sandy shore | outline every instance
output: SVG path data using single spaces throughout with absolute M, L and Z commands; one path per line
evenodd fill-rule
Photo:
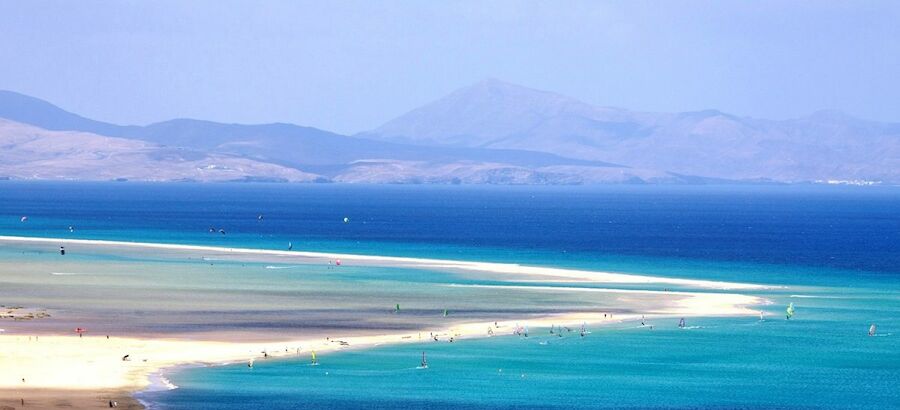
M 420 258 L 343 254 L 316 252 L 216 247 L 208 246 L 117 241 L 6 236 L 0 236 L 0 242 L 17 243 L 38 243 L 53 246 L 66 246 L 77 245 L 169 250 L 176 251 L 202 252 L 210 254 L 273 256 L 289 258 L 294 262 L 314 262 L 337 260 L 350 264 L 377 266 L 416 267 L 414 268 L 487 272 L 504 275 L 529 276 L 545 279 L 551 278 L 590 282 L 628 284 L 659 284 L 723 290 L 750 290 L 771 288 L 771 286 L 755 284 L 649 276 L 643 275 L 546 267 L 524 266 L 519 264 L 463 261 Z
M 448 342 L 449 338 L 462 339 L 474 337 L 487 337 L 489 328 L 497 336 L 511 334 L 517 325 L 535 327 L 548 327 L 553 324 L 577 327 L 585 322 L 592 326 L 613 322 L 636 319 L 639 315 L 612 316 L 600 312 L 550 316 L 519 321 L 491 322 L 458 323 L 447 328 L 371 336 L 338 335 L 327 339 L 323 338 L 240 343 L 185 340 L 128 338 L 93 336 L 46 336 L 0 335 L 0 389 L 76 389 L 96 391 L 105 390 L 141 390 L 149 385 L 149 375 L 167 367 L 188 364 L 215 364 L 235 362 L 248 362 L 251 358 L 294 356 L 308 357 L 311 351 L 316 351 L 324 361 L 328 352 L 351 348 L 363 348 L 388 344 L 411 343 L 431 340 L 430 334 L 437 335 L 439 341 Z M 710 316 L 756 314 L 745 306 L 763 303 L 760 298 L 734 294 L 702 293 L 683 293 L 688 296 L 666 310 L 647 316 L 655 318 L 670 316 Z M 601 289 L 590 289 L 586 291 L 605 291 Z
M 125 390 L 99 391 L 70 389 L 66 390 L 58 389 L 0 389 L 0 410 L 25 409 L 62 409 L 75 410 L 109 408 L 109 403 L 113 401 L 118 409 L 135 410 L 145 408 L 140 402 L 132 397 L 132 392 Z
M 522 292 L 586 292 L 620 294 L 631 314 L 613 314 L 599 311 L 524 317 L 496 322 L 468 321 L 450 322 L 439 328 L 390 332 L 374 335 L 348 330 L 336 330 L 329 338 L 315 337 L 265 341 L 238 341 L 225 337 L 215 340 L 192 340 L 161 337 L 121 337 L 58 335 L 0 334 L 0 406 L 19 408 L 23 398 L 31 408 L 102 408 L 117 397 L 121 407 L 138 409 L 140 405 L 122 394 L 146 389 L 151 383 L 150 376 L 170 367 L 193 364 L 214 365 L 225 363 L 246 363 L 266 357 L 302 357 L 306 361 L 314 350 L 321 361 L 327 361 L 328 354 L 339 350 L 366 348 L 380 345 L 423 342 L 433 343 L 432 334 L 442 343 L 467 338 L 510 335 L 518 325 L 536 328 L 559 326 L 580 327 L 583 322 L 592 327 L 646 316 L 648 320 L 668 320 L 680 316 L 757 315 L 747 307 L 766 303 L 762 298 L 731 293 L 608 289 L 592 287 L 557 287 L 498 285 L 445 285 L 516 289 Z M 518 280 L 525 279 L 596 283 L 678 285 L 708 289 L 737 289 L 748 290 L 766 288 L 761 285 L 657 277 L 616 273 L 526 266 L 511 264 L 338 254 L 109 241 L 0 236 L 0 243 L 77 247 L 82 246 L 155 251 L 173 251 L 222 257 L 263 257 L 289 263 L 317 263 L 339 259 L 348 264 L 485 272 Z M 672 300 L 655 306 L 643 306 L 648 299 L 657 300 Z

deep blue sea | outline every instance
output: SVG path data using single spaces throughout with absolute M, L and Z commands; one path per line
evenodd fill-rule
M 791 287 L 762 294 L 775 302 L 766 321 L 749 318 L 700 318 L 688 332 L 660 323 L 652 333 L 629 322 L 596 330 L 587 338 L 500 337 L 449 344 L 403 345 L 328 355 L 317 368 L 292 360 L 262 361 L 249 372 L 245 365 L 182 369 L 167 375 L 180 389 L 145 393 L 139 396 L 155 407 L 171 409 L 424 408 L 900 408 L 900 188 L 884 187 L 760 186 L 692 186 L 514 187 L 237 184 L 43 183 L 0 182 L 0 235 L 14 235 L 107 239 L 283 249 L 292 241 L 294 249 L 506 262 L 785 285 Z M 780 315 L 787 302 L 794 302 L 799 312 L 796 320 L 786 321 Z M 430 370 L 415 370 L 421 351 L 428 349 Z M 879 324 L 878 337 L 865 336 L 871 322 Z M 208 233 L 210 226 L 227 230 L 225 235 Z

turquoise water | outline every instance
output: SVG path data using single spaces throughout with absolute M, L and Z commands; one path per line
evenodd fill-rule
M 827 316 L 843 312 L 833 308 L 805 312 L 806 318 L 798 321 L 738 319 L 698 319 L 691 322 L 695 329 L 678 330 L 673 322 L 659 325 L 652 331 L 627 323 L 608 329 L 597 329 L 586 337 L 501 337 L 448 344 L 439 343 L 385 348 L 323 356 L 318 367 L 307 366 L 305 360 L 265 361 L 250 369 L 245 366 L 186 369 L 168 376 L 182 388 L 173 391 L 143 394 L 141 399 L 160 402 L 170 409 L 234 408 L 510 408 L 682 408 L 705 407 L 740 408 L 888 408 L 897 406 L 900 358 L 896 337 L 865 337 L 865 326 L 841 325 Z M 421 351 L 427 351 L 430 367 L 426 370 L 415 369 Z M 899 321 L 883 317 L 885 326 L 896 327 Z
M 166 409 L 311 408 L 573 408 L 900 408 L 900 312 L 900 294 L 896 289 L 806 288 L 800 298 L 789 289 L 768 295 L 779 304 L 765 307 L 767 318 L 693 318 L 684 330 L 677 328 L 675 319 L 652 319 L 653 330 L 631 321 L 594 329 L 583 339 L 573 332 L 561 338 L 551 336 L 547 329 L 532 329 L 531 337 L 504 336 L 451 343 L 424 343 L 320 355 L 320 366 L 308 366 L 306 357 L 284 360 L 258 361 L 253 370 L 241 365 L 180 369 L 165 375 L 180 388 L 173 390 L 141 393 L 139 399 Z M 784 303 L 794 301 L 798 313 L 790 322 L 782 317 Z M 422 351 L 428 354 L 429 369 L 416 369 Z M 877 337 L 867 337 L 868 323 L 879 323 Z
M 530 338 L 508 337 L 387 347 L 322 355 L 320 367 L 305 366 L 306 359 L 259 361 L 252 371 L 243 365 L 179 369 L 166 375 L 181 388 L 138 395 L 154 407 L 175 409 L 262 408 L 564 408 L 900 408 L 900 190 L 893 188 L 863 189 L 807 187 L 617 187 L 583 188 L 354 187 L 341 186 L 89 184 L 79 185 L 0 183 L 0 234 L 151 241 L 281 249 L 291 240 L 295 249 L 512 262 L 674 276 L 789 285 L 785 288 L 756 293 L 773 300 L 765 322 L 754 318 L 690 318 L 688 331 L 657 319 L 653 331 L 630 322 L 596 329 L 589 336 L 554 338 L 535 328 Z M 791 301 L 798 307 L 795 320 L 783 320 L 784 306 Z M 389 279 L 410 282 L 429 281 L 413 272 Z M 423 350 L 428 353 L 430 369 L 415 370 Z M 227 227 L 228 235 L 209 235 L 209 226 Z M 879 336 L 865 336 L 870 322 L 879 324 Z M 23 225 L 17 217 L 28 214 L 29 222 Z M 351 274 L 343 280 L 364 280 Z

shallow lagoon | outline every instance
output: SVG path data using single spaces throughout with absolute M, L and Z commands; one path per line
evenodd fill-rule
M 164 408 L 247 408 L 266 401 L 266 408 L 361 408 L 602 407 L 845 408 L 898 407 L 900 288 L 900 190 L 817 187 L 611 187 L 585 188 L 352 187 L 343 186 L 84 184 L 79 192 L 64 185 L 4 183 L 0 189 L 0 234 L 65 237 L 68 224 L 78 227 L 72 237 L 281 249 L 291 240 L 296 249 L 457 259 L 502 261 L 662 275 L 790 285 L 786 288 L 758 293 L 775 300 L 764 323 L 754 318 L 691 319 L 689 325 L 701 327 L 681 332 L 673 323 L 659 323 L 652 332 L 632 322 L 594 330 L 587 338 L 505 337 L 449 343 L 395 346 L 325 355 L 317 367 L 305 366 L 306 359 L 261 362 L 249 373 L 244 365 L 185 369 L 167 374 L 181 389 L 142 394 L 141 398 Z M 349 272 L 342 280 L 361 285 L 370 274 L 397 289 L 478 279 L 393 271 Z M 798 305 L 796 320 L 785 321 L 781 314 L 788 301 Z M 422 350 L 427 350 L 431 369 L 415 371 Z M 208 235 L 208 226 L 229 226 L 227 236 Z M 865 337 L 868 323 L 878 322 L 880 337 Z M 237 271 L 225 282 L 237 283 L 247 276 Z M 26 227 L 17 220 L 23 213 L 31 217 Z M 351 224 L 339 223 L 342 216 L 351 216 Z M 291 275 L 289 269 L 269 275 Z

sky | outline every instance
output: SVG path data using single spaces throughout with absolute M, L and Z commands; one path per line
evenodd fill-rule
M 87 117 L 122 124 L 142 124 L 182 117 L 237 123 L 289 122 L 349 134 L 372 129 L 393 118 L 462 87 L 491 78 L 568 95 L 595 105 L 664 112 L 716 109 L 739 115 L 774 119 L 795 118 L 822 109 L 837 109 L 862 118 L 900 122 L 900 1 L 372 1 L 147 1 L 0 1 L 0 88 L 32 95 Z

